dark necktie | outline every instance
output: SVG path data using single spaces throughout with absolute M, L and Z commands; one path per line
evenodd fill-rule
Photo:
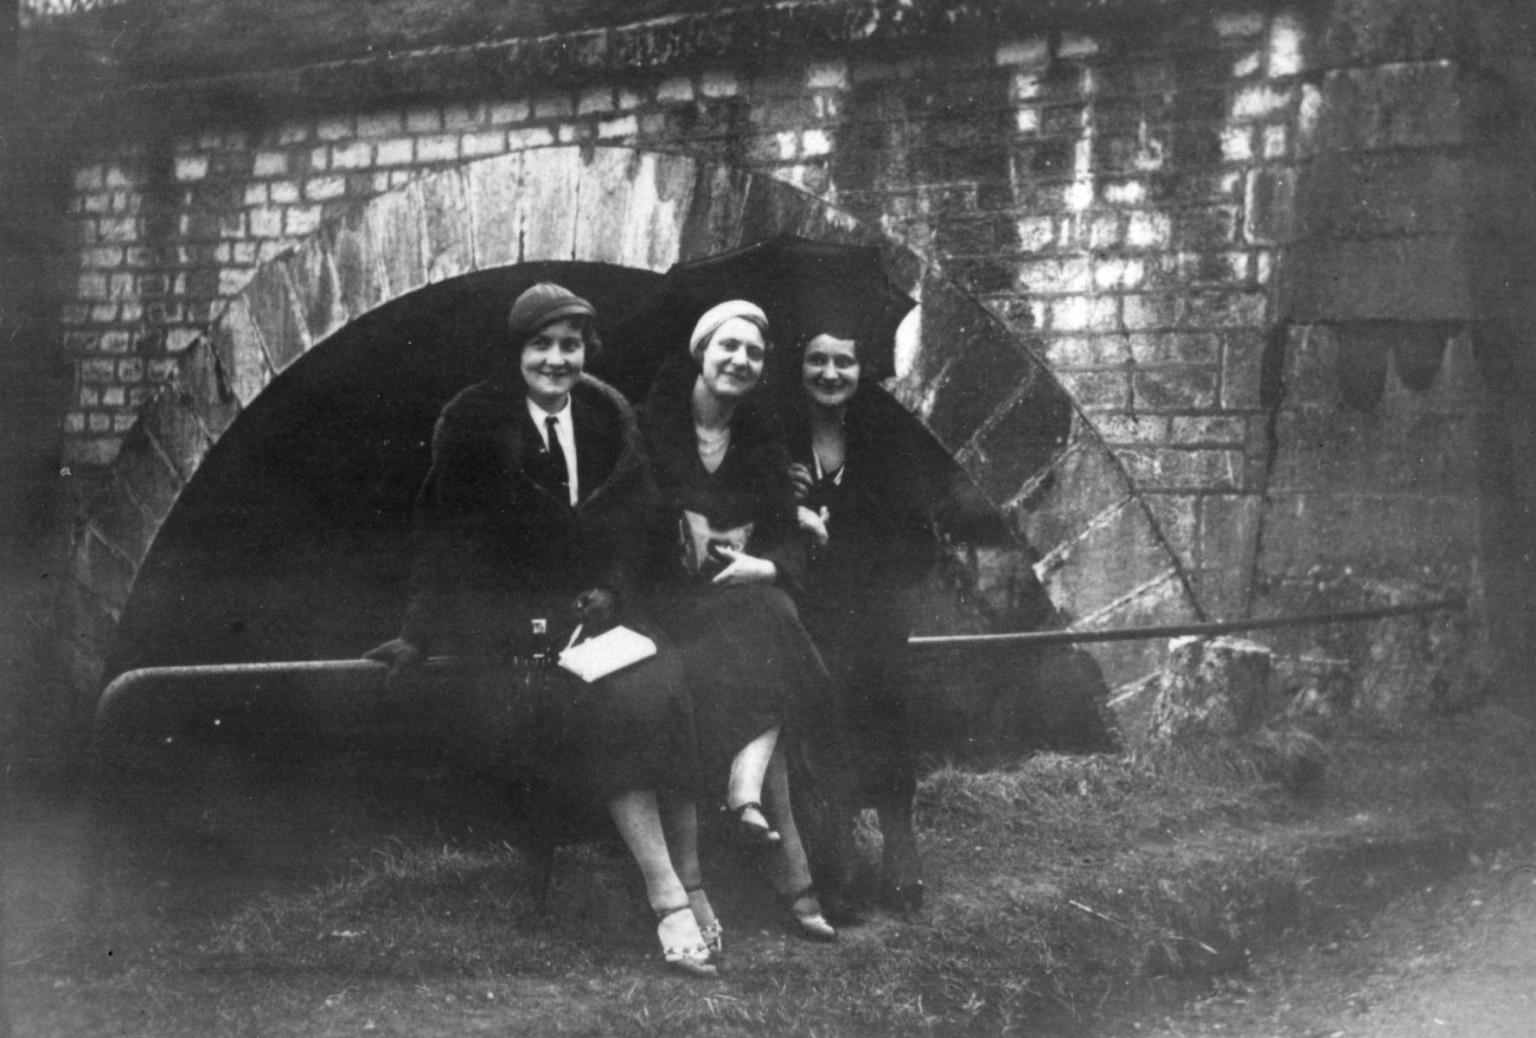
M 550 458 L 550 471 L 563 501 L 569 502 L 569 472 L 566 459 L 558 433 L 558 419 L 554 416 L 547 416 L 545 420 L 548 438 L 548 447 Z

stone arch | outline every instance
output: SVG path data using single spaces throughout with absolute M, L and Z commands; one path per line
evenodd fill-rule
M 972 299 L 945 281 L 933 264 L 834 207 L 775 179 L 695 158 L 614 147 L 554 147 L 517 152 L 440 171 L 337 214 L 306 242 L 260 267 L 243 291 L 229 301 L 207 335 L 183 354 L 177 382 L 146 405 L 98 494 L 81 508 L 76 527 L 73 591 L 90 616 L 73 626 L 77 682 L 86 696 L 99 689 L 108 643 L 158 531 L 211 450 L 280 373 L 351 323 L 414 291 L 478 272 L 541 261 L 599 263 L 660 274 L 673 264 L 777 233 L 881 246 L 896 278 L 922 300 L 922 328 L 894 390 L 1040 553 L 1036 569 L 1066 621 L 1090 627 L 1143 618 L 1199 615 L 1184 561 L 1117 459 L 1074 405 L 1067 440 L 1020 451 L 1031 425 L 1030 387 L 1060 386 L 1031 351 Z M 1111 668 L 1111 679 L 1135 672 L 1135 660 Z

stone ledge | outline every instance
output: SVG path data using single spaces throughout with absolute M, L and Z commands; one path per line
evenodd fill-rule
M 786 54 L 803 55 L 818 48 L 838 49 L 845 57 L 861 51 L 901 50 L 964 38 L 996 39 L 1001 34 L 1037 34 L 1065 28 L 1088 30 L 1111 27 L 1123 31 L 1129 20 L 1173 17 L 1188 12 L 1210 15 L 1227 8 L 1247 8 L 1237 0 L 1037 0 L 1026 5 L 993 0 L 924 0 L 899 7 L 870 0 L 834 3 L 794 0 L 785 3 L 674 15 L 631 24 L 464 44 L 448 44 L 225 75 L 141 82 L 129 91 L 136 103 L 151 107 L 174 103 L 184 117 L 241 102 L 297 108 L 530 87 L 569 86 L 598 77 L 663 74 L 708 62 L 736 62 L 752 66 Z

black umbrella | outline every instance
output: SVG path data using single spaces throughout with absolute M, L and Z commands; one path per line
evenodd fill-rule
M 775 367 L 794 361 L 804 337 L 823 330 L 858 340 L 866 378 L 877 381 L 893 373 L 895 329 L 916 303 L 889 280 L 879 246 L 838 244 L 784 234 L 703 258 L 677 263 L 667 272 L 657 297 L 621 322 L 612 332 L 620 347 L 600 373 L 636 399 L 667 355 L 684 351 L 695 322 L 709 307 L 729 299 L 744 298 L 761 306 L 767 314 L 777 345 Z

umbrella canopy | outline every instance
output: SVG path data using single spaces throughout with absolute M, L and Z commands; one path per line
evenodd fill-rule
M 703 312 L 719 302 L 738 298 L 750 300 L 765 310 L 777 345 L 774 367 L 794 362 L 805 336 L 826 330 L 858 341 L 866 379 L 878 380 L 892 374 L 896 327 L 916 303 L 889 280 L 879 247 L 823 242 L 787 234 L 761 240 L 726 252 L 676 264 L 667 272 L 659 295 L 614 328 L 614 336 L 622 345 L 603 374 L 635 399 L 668 354 L 685 350 L 691 329 Z

